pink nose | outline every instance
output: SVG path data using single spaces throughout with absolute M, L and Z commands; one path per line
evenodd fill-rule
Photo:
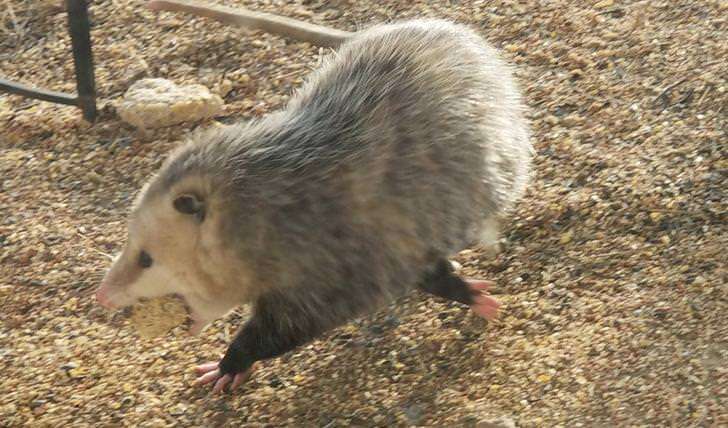
M 106 288 L 102 286 L 97 290 L 96 294 L 96 298 L 100 305 L 110 310 L 113 306 L 109 298 L 108 293 Z

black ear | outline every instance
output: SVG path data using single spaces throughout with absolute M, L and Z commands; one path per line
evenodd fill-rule
M 183 194 L 174 199 L 173 205 L 177 211 L 183 214 L 189 215 L 193 215 L 200 221 L 204 220 L 205 211 L 205 207 L 203 202 L 200 198 L 193 194 Z

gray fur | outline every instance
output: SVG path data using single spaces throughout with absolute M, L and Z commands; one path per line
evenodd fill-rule
M 484 224 L 505 213 L 524 192 L 532 153 L 523 106 L 509 69 L 486 42 L 464 26 L 433 20 L 421 20 L 374 27 L 358 34 L 339 48 L 290 101 L 286 108 L 256 121 L 199 134 L 169 159 L 143 197 L 152 199 L 186 177 L 197 176 L 206 189 L 187 189 L 201 195 L 223 220 L 219 232 L 223 244 L 234 249 L 241 260 L 255 269 L 250 302 L 264 296 L 282 295 L 281 303 L 301 309 L 276 311 L 281 328 L 302 323 L 295 317 L 314 318 L 321 332 L 413 288 L 436 262 L 481 239 Z

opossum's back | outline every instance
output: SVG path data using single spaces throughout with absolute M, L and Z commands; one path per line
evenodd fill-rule
M 460 164 L 478 153 L 498 155 L 486 157 L 502 162 L 528 163 L 531 153 L 521 99 L 511 76 L 511 71 L 484 40 L 466 27 L 439 20 L 421 20 L 374 27 L 359 34 L 343 46 L 303 89 L 296 102 L 310 111 L 312 117 L 325 118 L 327 123 L 342 131 L 342 138 L 336 141 L 337 150 L 348 155 L 364 150 L 370 150 L 381 158 L 391 156 L 398 166 L 433 146 L 438 153 L 435 160 L 456 162 L 461 168 L 444 168 L 441 173 L 486 175 L 483 163 Z M 493 175 L 500 175 L 501 170 L 492 170 Z
M 449 250 L 457 249 L 474 238 L 483 219 L 503 211 L 521 194 L 527 175 L 530 153 L 526 125 L 521 113 L 522 105 L 509 71 L 491 47 L 478 36 L 464 27 L 441 21 L 414 21 L 382 26 L 365 31 L 346 44 L 303 90 L 296 102 L 331 130 L 338 130 L 339 135 L 324 139 L 329 146 L 324 148 L 342 153 L 341 162 L 348 163 L 349 193 L 359 200 L 368 202 L 365 211 L 370 221 L 387 222 L 400 230 L 411 230 L 418 238 L 426 237 L 437 246 Z

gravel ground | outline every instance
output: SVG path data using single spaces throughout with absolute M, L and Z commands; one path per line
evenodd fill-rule
M 223 1 L 350 30 L 369 23 L 418 16 L 446 17 L 475 26 L 515 64 L 530 107 L 537 155 L 533 185 L 505 227 L 498 254 L 476 247 L 457 256 L 466 273 L 494 279 L 505 310 L 498 323 L 486 324 L 463 308 L 416 294 L 280 359 L 263 364 L 247 386 L 234 395 L 212 396 L 193 386 L 192 365 L 218 357 L 243 315 L 242 311 L 216 323 L 199 338 L 138 339 L 118 315 L 106 313 L 93 302 L 94 287 L 124 238 L 124 217 L 135 191 L 188 130 L 211 122 L 140 133 L 117 120 L 112 103 L 135 80 L 143 76 L 171 78 L 179 84 L 202 83 L 224 96 L 226 107 L 217 122 L 258 116 L 280 106 L 326 51 L 270 35 L 245 32 L 188 16 L 145 11 L 142 1 L 103 0 L 92 5 L 101 118 L 92 126 L 83 122 L 76 109 L 0 94 L 0 362 L 0 426 L 420 426 L 484 426 L 489 418 L 506 416 L 520 426 L 728 426 L 728 274 L 726 268 L 727 107 L 728 3 L 721 1 L 532 1 L 352 1 Z M 74 91 L 64 14 L 54 12 L 51 1 L 5 0 L 0 9 L 0 76 L 56 90 Z

